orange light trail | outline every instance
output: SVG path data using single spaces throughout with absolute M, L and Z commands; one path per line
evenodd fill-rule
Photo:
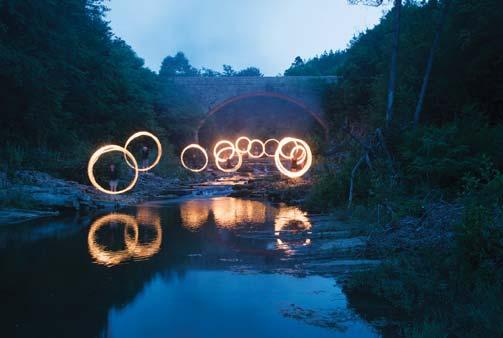
M 137 181 L 139 172 L 137 161 L 131 153 L 127 149 L 117 145 L 107 145 L 98 149 L 91 157 L 88 163 L 87 173 L 91 183 L 98 190 L 111 195 L 116 195 L 124 193 L 132 189 L 135 185 Z M 106 189 L 99 184 L 96 180 L 94 173 L 94 166 L 101 156 L 110 152 L 121 152 L 132 161 L 133 165 L 134 172 L 134 176 L 130 184 L 125 188 L 121 190 L 117 191 L 113 191 Z
M 266 156 L 270 157 L 274 157 L 274 153 L 272 154 L 268 153 L 267 151 L 267 147 L 268 143 L 273 142 L 277 143 L 276 144 L 276 149 L 279 144 L 279 140 L 275 139 L 276 138 L 272 138 L 267 140 L 264 142 L 264 152 Z
M 145 259 L 154 255 L 160 250 L 162 242 L 162 229 L 159 215 L 151 214 L 148 209 L 142 210 L 141 208 L 136 218 L 129 215 L 113 213 L 102 217 L 93 222 L 88 233 L 88 249 L 90 254 L 97 263 L 108 266 L 112 266 L 117 265 L 129 259 Z M 124 224 L 124 235 L 125 249 L 112 251 L 97 242 L 97 232 L 106 225 L 117 223 Z M 156 233 L 154 239 L 149 243 L 140 243 L 139 235 L 141 223 L 142 228 L 152 227 Z M 132 234 L 128 231 L 130 229 L 134 230 Z
M 236 151 L 235 147 L 233 143 L 227 140 L 220 140 L 220 141 L 216 143 L 213 149 L 213 154 L 216 162 L 223 162 L 227 161 L 228 158 L 232 158 L 235 155 Z M 222 152 L 227 150 L 231 150 L 231 154 L 226 158 L 223 159 L 219 157 Z M 219 148 L 223 145 L 227 145 L 227 146 L 219 150 Z
M 246 154 L 251 158 L 260 158 L 265 155 L 269 157 L 274 157 L 277 169 L 284 175 L 293 178 L 301 177 L 309 170 L 312 164 L 312 153 L 308 144 L 304 141 L 300 139 L 291 137 L 286 137 L 279 141 L 273 138 L 269 139 L 264 142 L 259 139 L 250 139 L 245 136 L 241 136 L 233 143 L 228 140 L 221 140 L 216 143 L 213 148 L 213 153 L 216 167 L 220 170 L 228 173 L 237 171 L 241 167 L 243 160 L 242 156 Z M 181 155 L 182 165 L 187 169 L 198 173 L 207 167 L 208 161 L 206 152 L 202 147 L 196 144 L 191 144 L 185 148 Z M 202 151 L 206 158 L 206 162 L 204 166 L 195 170 L 187 166 L 183 158 L 185 151 L 191 148 L 196 148 Z M 289 170 L 283 165 L 282 160 L 295 160 L 298 165 L 302 165 L 301 169 L 297 171 Z M 227 162 L 236 155 L 238 156 L 238 162 L 233 168 L 223 168 L 221 163 Z M 274 142 L 278 144 L 274 154 L 268 153 L 267 149 L 267 145 Z M 258 144 L 263 149 L 258 153 L 253 153 L 254 144 Z M 243 141 L 247 141 L 246 151 L 243 147 Z
M 244 136 L 240 136 L 235 142 L 235 147 L 238 152 L 242 154 L 244 154 L 249 153 L 249 152 L 251 148 L 251 141 L 248 137 Z M 244 150 L 239 146 L 242 141 L 245 140 L 247 141 L 247 146 L 246 150 Z
M 312 153 L 308 144 L 304 141 L 300 139 L 289 137 L 284 137 L 280 142 L 276 151 L 275 156 L 275 164 L 278 169 L 282 174 L 291 178 L 297 178 L 303 176 L 310 168 L 312 164 Z M 298 147 L 300 147 L 304 149 L 306 153 L 306 162 L 302 168 L 298 171 L 292 171 L 287 169 L 283 164 L 280 157 L 282 156 L 287 159 L 291 159 L 291 157 L 288 157 L 283 154 L 282 150 L 287 144 L 292 142 L 296 144 L 293 150 Z
M 186 147 L 183 150 L 180 156 L 181 164 L 182 162 L 183 167 L 193 172 L 200 172 L 207 168 L 208 162 L 208 156 L 206 151 L 204 148 L 197 144 L 191 144 Z M 205 164 L 200 168 L 196 168 L 198 169 L 191 168 L 186 164 L 184 160 L 184 156 L 185 152 L 190 149 L 195 149 L 200 150 L 203 154 L 205 158 Z
M 218 169 L 226 173 L 235 172 L 241 167 L 242 163 L 242 156 L 239 152 L 235 151 L 234 145 L 233 144 L 229 142 L 230 146 L 221 149 L 217 152 L 216 153 L 215 150 L 218 146 L 215 146 L 214 151 L 215 155 L 215 164 Z M 220 163 L 220 162 L 224 162 L 231 159 L 236 154 L 238 158 L 238 162 L 234 167 L 230 168 L 223 168 Z M 226 159 L 221 160 L 223 159 L 220 158 L 220 154 L 225 151 L 229 150 L 229 148 L 232 152 L 231 155 Z
M 159 162 L 161 158 L 162 154 L 162 146 L 159 140 L 156 136 L 149 132 L 145 131 L 141 131 L 136 133 L 129 137 L 125 144 L 124 148 L 127 149 L 128 145 L 135 139 L 139 137 L 146 136 L 152 138 L 156 144 L 157 148 L 157 154 L 156 158 L 152 164 L 146 168 L 139 168 L 138 171 L 143 172 L 149 171 L 150 170 L 156 166 Z M 124 156 L 126 162 L 130 167 L 134 169 L 131 163 L 128 161 L 127 156 Z
M 250 158 L 258 158 L 262 157 L 265 153 L 265 146 L 263 142 L 261 140 L 257 139 L 254 139 L 250 141 L 249 145 L 249 149 L 248 154 Z M 253 144 L 255 144 L 255 143 L 259 144 L 262 149 L 260 153 L 258 154 L 253 154 L 252 152 L 253 148 Z

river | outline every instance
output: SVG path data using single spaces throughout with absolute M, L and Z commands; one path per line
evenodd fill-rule
M 269 204 L 257 201 L 226 197 L 216 197 L 147 203 L 115 212 L 89 216 L 63 217 L 11 226 L 0 226 L 0 288 L 2 296 L 1 318 L 3 337 L 276 337 L 379 337 L 377 331 L 353 311 L 335 278 L 313 274 L 289 273 L 289 260 L 295 255 L 309 249 L 313 243 L 311 215 L 296 207 Z

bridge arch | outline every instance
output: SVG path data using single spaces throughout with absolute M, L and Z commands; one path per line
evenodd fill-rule
M 268 97 L 277 98 L 291 103 L 299 107 L 314 118 L 315 120 L 320 126 L 322 128 L 325 140 L 328 140 L 329 133 L 329 129 L 328 125 L 318 112 L 316 112 L 309 108 L 303 101 L 282 93 L 275 92 L 261 91 L 251 92 L 238 95 L 229 98 L 222 101 L 211 107 L 204 117 L 199 123 L 195 131 L 195 140 L 197 144 L 199 141 L 199 131 L 205 124 L 210 117 L 227 106 L 233 103 L 240 101 L 244 99 L 258 97 Z

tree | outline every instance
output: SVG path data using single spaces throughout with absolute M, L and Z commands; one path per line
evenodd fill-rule
M 232 66 L 224 64 L 223 67 L 223 76 L 235 76 L 236 74 L 236 73 L 232 67 Z
M 400 16 L 402 4 L 402 0 L 393 0 L 394 4 L 392 10 L 394 14 L 393 31 L 392 46 L 390 68 L 388 87 L 386 111 L 386 126 L 390 128 L 393 118 L 393 109 L 395 94 L 397 71 L 397 64 L 399 44 L 400 26 Z M 382 5 L 383 0 L 347 0 L 352 4 L 356 4 L 360 3 L 365 5 L 378 6 Z
M 397 74 L 397 64 L 399 44 L 400 24 L 400 16 L 402 4 L 402 0 L 394 0 L 394 4 L 393 9 L 394 13 L 393 36 L 390 69 L 389 79 L 387 100 L 386 117 L 386 126 L 390 128 L 393 118 L 393 107 L 395 95 L 396 82 Z
M 433 42 L 431 46 L 421 87 L 419 96 L 414 114 L 414 119 L 413 123 L 415 129 L 419 123 L 421 113 L 423 108 L 425 95 L 428 85 L 433 63 L 434 55 L 438 47 L 441 33 L 446 20 L 446 19 L 450 4 L 450 0 L 445 0 L 445 1 L 439 21 L 436 28 L 435 35 Z
M 37 168 L 42 170 L 55 171 L 65 167 L 74 168 L 84 163 L 90 150 L 98 144 L 123 139 L 128 133 L 139 128 L 150 128 L 158 125 L 154 119 L 155 98 L 157 94 L 155 73 L 144 67 L 142 59 L 122 40 L 114 37 L 105 18 L 106 9 L 101 0 L 68 0 L 62 1 L 40 0 L 24 0 L 20 1 L 0 1 L 0 91 L 2 98 L 0 113 L 0 124 L 3 128 L 0 140 L 0 165 L 10 165 Z
M 299 56 L 297 56 L 294 60 L 294 61 L 291 66 L 292 67 L 300 67 L 304 65 L 304 63 L 303 59 Z
M 237 76 L 242 76 L 259 77 L 263 76 L 259 68 L 255 67 L 249 67 L 239 71 L 234 75 Z
M 179 52 L 174 56 L 169 56 L 165 57 L 163 61 L 158 75 L 162 78 L 166 77 L 181 76 L 197 76 L 201 73 L 196 68 L 192 67 L 183 52 Z
M 335 51 L 330 50 L 329 52 L 325 51 L 320 56 L 316 56 L 304 62 L 301 57 L 297 56 L 291 65 L 284 73 L 285 76 L 314 76 L 333 75 L 337 75 L 337 71 L 344 61 L 346 54 L 344 51 Z
M 207 68 L 203 67 L 201 70 L 201 76 L 206 77 L 216 77 L 221 76 L 220 72 L 212 70 L 212 69 Z

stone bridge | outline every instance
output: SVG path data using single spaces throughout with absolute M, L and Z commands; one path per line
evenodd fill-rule
M 298 106 L 317 121 L 323 130 L 326 138 L 328 135 L 328 125 L 325 120 L 322 104 L 322 94 L 326 85 L 337 81 L 337 76 L 290 76 L 286 77 L 176 77 L 172 78 L 174 84 L 205 115 L 196 127 L 195 134 L 196 142 L 199 137 L 199 130 L 205 123 L 208 118 L 221 109 L 230 104 L 246 98 L 255 97 L 272 97 L 284 100 Z

